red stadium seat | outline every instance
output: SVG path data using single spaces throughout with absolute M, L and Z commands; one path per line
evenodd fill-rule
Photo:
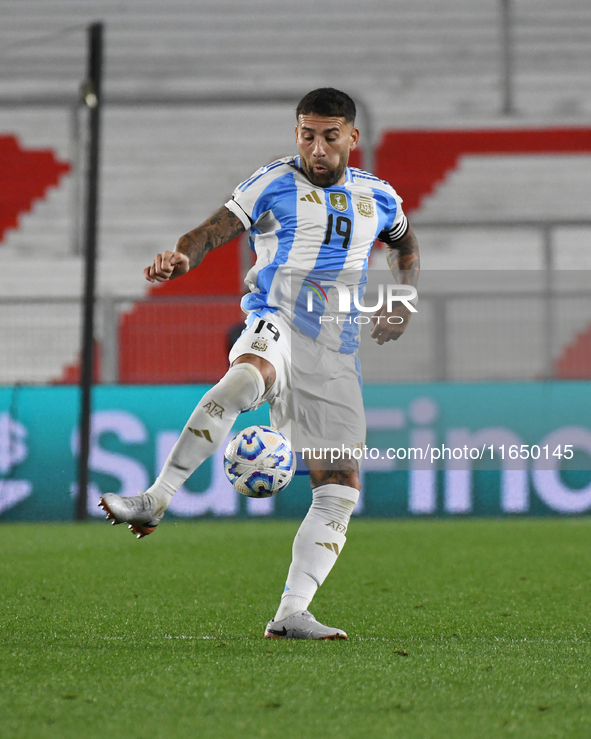
M 70 164 L 57 160 L 52 150 L 22 149 L 16 136 L 9 135 L 0 135 L 0 161 L 1 165 L 0 188 L 0 243 L 7 230 L 17 228 L 19 224 L 19 215 L 30 211 L 35 200 L 44 198 L 49 187 L 58 185 L 62 176 L 70 171 Z
M 235 240 L 208 255 L 200 266 L 181 278 L 152 287 L 149 292 L 151 301 L 136 303 L 130 312 L 123 316 L 119 325 L 119 381 L 125 383 L 176 383 L 215 382 L 224 374 L 228 366 L 228 346 L 227 335 L 230 328 L 245 319 L 239 305 L 241 289 L 240 261 L 239 257 L 240 239 Z
M 591 132 L 589 128 L 538 128 L 534 129 L 460 130 L 394 130 L 386 132 L 376 150 L 376 175 L 395 184 L 396 189 L 404 195 L 404 209 L 408 214 L 418 209 L 423 198 L 431 193 L 457 165 L 459 157 L 466 154 L 546 154 L 591 152 Z

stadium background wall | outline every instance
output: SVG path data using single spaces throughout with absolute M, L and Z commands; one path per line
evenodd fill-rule
M 364 387 L 368 429 L 366 455 L 376 457 L 363 462 L 363 489 L 357 515 L 374 517 L 476 515 L 480 516 L 588 514 L 591 509 L 591 427 L 586 411 L 591 382 L 570 382 L 378 385 Z M 0 387 L 0 521 L 73 520 L 77 448 L 78 390 L 74 387 L 12 387 Z M 208 386 L 144 386 L 98 386 L 95 395 L 90 463 L 91 481 L 88 513 L 98 517 L 97 496 L 106 491 L 135 494 L 149 485 L 183 426 L 188 412 Z M 238 495 L 224 477 L 220 449 L 174 497 L 167 520 L 206 517 L 302 517 L 310 503 L 308 476 L 298 475 L 288 489 L 273 499 L 255 501 Z M 448 448 L 485 450 L 481 460 L 447 459 L 442 465 L 409 458 L 408 448 L 441 451 L 443 444 Z M 266 408 L 240 416 L 234 429 L 269 421 Z M 510 447 L 528 457 L 524 460 L 510 460 Z M 564 448 L 572 444 L 572 459 L 565 459 Z M 388 459 L 388 449 L 397 450 L 395 459 Z M 499 459 L 503 444 L 505 460 Z

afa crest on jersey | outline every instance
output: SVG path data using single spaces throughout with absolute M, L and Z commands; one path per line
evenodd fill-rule
M 360 215 L 370 218 L 374 217 L 374 206 L 373 199 L 366 197 L 361 196 L 357 204 L 357 208 Z
M 251 348 L 262 352 L 267 350 L 268 346 L 266 340 L 262 339 L 257 339 L 251 344 Z

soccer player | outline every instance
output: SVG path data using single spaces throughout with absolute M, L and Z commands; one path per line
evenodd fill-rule
M 267 625 L 264 638 L 347 639 L 345 631 L 320 624 L 307 609 L 315 593 L 330 572 L 346 541 L 345 534 L 360 491 L 359 465 L 352 452 L 365 444 L 365 424 L 357 350 L 359 339 L 359 298 L 364 287 L 370 250 L 377 237 L 387 245 L 389 266 L 398 284 L 416 285 L 419 269 L 418 244 L 401 207 L 401 199 L 389 184 L 366 172 L 348 166 L 349 154 L 358 144 L 354 102 L 347 94 L 331 88 L 321 88 L 308 93 L 297 106 L 295 136 L 299 155 L 283 158 L 263 167 L 237 187 L 231 199 L 202 224 L 179 239 L 176 250 L 160 253 L 143 273 L 149 282 L 163 282 L 180 277 L 199 265 L 207 254 L 248 230 L 257 261 L 244 280 L 251 291 L 241 300 L 247 326 L 230 351 L 230 367 L 224 377 L 198 403 L 154 484 L 143 495 L 128 497 L 105 493 L 100 503 L 113 523 L 126 523 L 139 538 L 155 531 L 173 495 L 188 477 L 224 443 L 239 413 L 269 402 L 271 425 L 285 433 L 295 451 L 304 454 L 312 486 L 312 504 L 295 537 L 286 586 L 274 618 Z M 414 307 L 408 302 L 385 303 L 373 314 L 371 335 L 379 344 L 398 339 L 405 329 Z M 358 291 L 353 301 L 340 302 L 344 291 Z M 343 449 L 340 457 L 317 454 L 327 449 Z

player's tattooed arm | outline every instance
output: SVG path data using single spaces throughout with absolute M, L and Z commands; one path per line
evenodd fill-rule
M 200 264 L 208 252 L 230 241 L 246 230 L 238 217 L 227 208 L 223 206 L 199 226 L 181 237 L 178 242 L 174 252 L 166 251 L 157 255 L 152 264 L 144 270 L 144 277 L 151 282 L 164 282 L 182 275 Z
M 396 282 L 417 287 L 420 267 L 418 242 L 409 224 L 407 231 L 403 237 L 387 247 L 387 259 L 390 270 Z M 373 326 L 371 335 L 380 345 L 391 340 L 397 340 L 404 332 L 412 314 L 410 310 L 402 303 L 397 303 L 389 313 L 385 304 L 372 316 Z
M 406 234 L 400 239 L 387 247 L 387 261 L 393 276 L 398 284 L 408 284 L 416 287 L 418 283 L 418 279 L 420 268 L 420 264 L 418 242 L 409 224 Z
M 223 205 L 208 219 L 195 229 L 182 236 L 177 243 L 176 251 L 186 255 L 189 259 L 191 269 L 199 265 L 208 252 L 226 243 L 245 231 L 244 226 L 238 217 Z

